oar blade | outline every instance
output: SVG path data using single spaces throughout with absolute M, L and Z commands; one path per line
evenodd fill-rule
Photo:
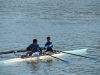
M 88 58 L 91 60 L 96 60 L 94 61 L 98 60 L 98 58 L 90 57 Z
M 64 60 L 64 63 L 69 64 L 69 61 Z

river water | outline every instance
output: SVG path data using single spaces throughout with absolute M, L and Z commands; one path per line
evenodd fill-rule
M 84 58 L 75 56 L 71 56 L 71 59 L 68 59 L 71 63 L 70 64 L 66 64 L 61 61 L 52 62 L 38 63 L 37 64 L 31 63 L 18 63 L 7 65 L 0 65 L 0 75 L 100 75 L 100 26 L 100 1 L 98 0 L 0 0 L 0 52 L 14 50 L 19 50 L 24 49 L 31 43 L 34 38 L 38 39 L 38 43 L 43 47 L 46 41 L 46 37 L 49 36 L 51 37 L 55 49 L 64 50 L 72 50 L 77 49 L 88 48 L 88 51 L 86 56 L 89 56 L 98 57 L 98 61 L 94 61 Z M 15 57 L 13 54 L 8 54 L 4 55 L 0 55 L 0 61 L 8 59 Z M 66 56 L 66 61 L 67 59 L 67 57 Z M 36 68 L 37 70 L 34 69 Z

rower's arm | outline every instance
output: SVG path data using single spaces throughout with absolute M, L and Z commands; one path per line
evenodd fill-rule
M 44 46 L 44 48 L 54 47 L 53 46 L 52 41 L 49 45 Z
M 27 47 L 26 49 L 29 51 L 31 51 L 31 48 Z
M 32 45 L 29 45 L 26 49 L 29 51 L 33 50 L 32 49 Z

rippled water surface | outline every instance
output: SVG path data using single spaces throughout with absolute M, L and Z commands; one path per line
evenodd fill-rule
M 70 64 L 66 64 L 61 61 L 43 62 L 42 64 L 41 62 L 37 63 L 29 63 L 25 62 L 21 63 L 15 63 L 7 65 L 0 65 L 0 75 L 100 75 L 100 1 L 98 0 L 49 0 L 0 0 L 0 52 L 14 50 L 19 50 L 24 49 L 31 43 L 34 38 L 38 39 L 38 44 L 39 42 L 40 46 L 44 46 L 46 39 L 47 36 L 50 36 L 54 45 L 54 48 L 60 50 L 71 50 L 84 48 L 88 48 L 88 51 L 86 55 L 85 53 L 85 56 L 89 56 L 98 57 L 98 61 L 94 61 L 84 58 L 76 56 L 70 56 L 70 58 L 67 57 L 63 60 L 67 60 L 71 62 Z M 0 61 L 13 58 L 16 57 L 12 54 L 7 54 L 3 55 L 0 55 Z

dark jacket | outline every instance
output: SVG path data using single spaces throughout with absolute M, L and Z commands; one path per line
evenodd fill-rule
M 27 48 L 28 51 L 37 52 L 41 51 L 40 50 L 40 48 L 39 44 L 35 45 L 34 44 L 30 44 Z

